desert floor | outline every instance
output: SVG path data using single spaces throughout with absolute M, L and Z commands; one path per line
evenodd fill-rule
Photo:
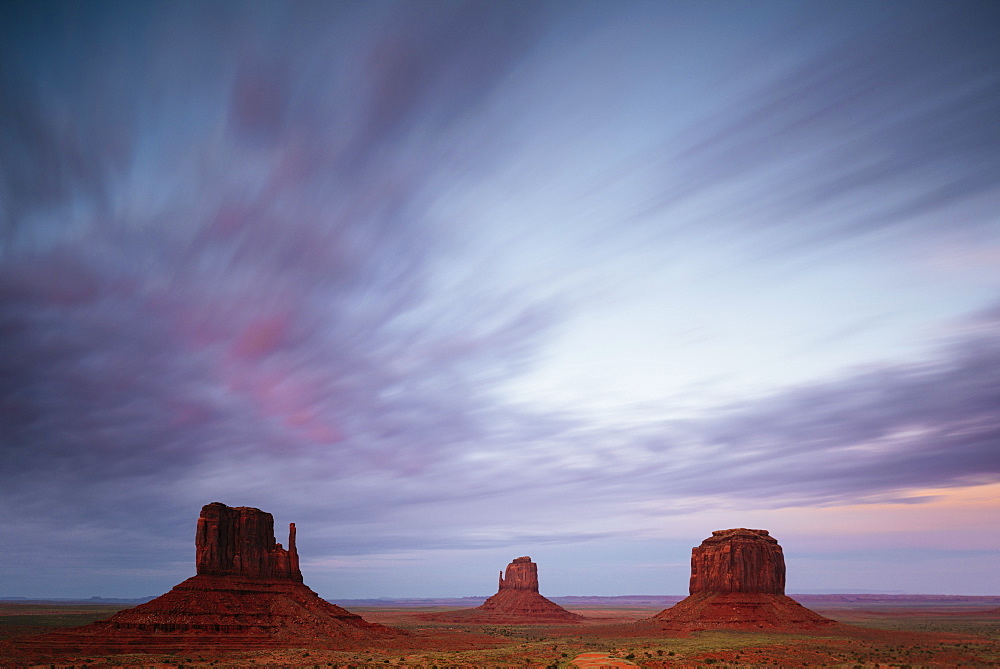
M 354 607 L 350 610 L 374 622 L 401 627 L 414 632 L 414 638 L 402 644 L 347 651 L 302 648 L 222 654 L 198 649 L 175 655 L 130 654 L 101 657 L 34 658 L 29 662 L 1 647 L 4 641 L 103 619 L 123 607 L 106 605 L 0 604 L 0 666 L 108 667 L 129 666 L 158 667 L 278 666 L 529 667 L 797 666 L 888 667 L 923 666 L 1000 666 L 1000 614 L 979 605 L 911 602 L 903 604 L 842 603 L 810 607 L 825 616 L 846 624 L 820 632 L 706 631 L 670 635 L 626 624 L 655 615 L 663 607 L 570 607 L 574 611 L 591 619 L 586 624 L 569 627 L 462 625 L 426 622 L 416 617 L 420 613 L 449 610 L 445 607 L 414 608 Z

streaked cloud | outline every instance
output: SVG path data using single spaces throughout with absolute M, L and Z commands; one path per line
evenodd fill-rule
M 1000 153 L 996 9 L 987 4 L 870 7 L 766 4 L 719 17 L 698 5 L 472 4 L 14 5 L 4 8 L 0 59 L 0 369 L 0 530 L 15 562 L 8 574 L 36 586 L 74 564 L 152 565 L 130 583 L 159 584 L 185 568 L 194 513 L 209 501 L 259 506 L 298 523 L 318 565 L 367 555 L 478 554 L 540 545 L 565 558 L 575 546 L 633 545 L 642 565 L 658 522 L 740 506 L 774 514 L 885 504 L 934 505 L 937 492 L 998 482 L 1000 363 L 997 200 Z

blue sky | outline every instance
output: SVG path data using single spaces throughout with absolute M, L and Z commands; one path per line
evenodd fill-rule
M 297 525 L 306 581 L 326 597 L 489 595 L 496 571 L 520 554 L 539 562 L 543 595 L 685 593 L 690 549 L 717 528 L 767 527 L 785 547 L 790 592 L 846 590 L 998 594 L 1000 469 L 1000 55 L 997 7 L 986 2 L 346 3 L 10 3 L 3 8 L 0 64 L 0 522 L 2 596 L 139 596 L 159 593 L 193 572 L 194 519 L 206 502 L 256 506 Z

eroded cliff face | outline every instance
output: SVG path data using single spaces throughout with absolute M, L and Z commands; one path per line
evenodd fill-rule
M 811 629 L 835 624 L 784 595 L 785 581 L 785 567 L 782 549 L 766 530 L 736 528 L 716 531 L 699 546 L 692 549 L 690 596 L 652 618 L 665 629 L 699 630 L 721 628 L 746 629 Z
M 62 630 L 18 642 L 21 651 L 40 655 L 91 652 L 99 654 L 210 651 L 290 647 L 361 648 L 375 641 L 409 636 L 407 632 L 372 623 L 322 599 L 302 582 L 295 542 L 295 526 L 291 523 L 288 550 L 274 540 L 272 515 L 252 507 L 230 507 L 217 502 L 204 506 L 198 521 L 196 535 L 196 574 L 161 596 L 140 605 L 119 611 L 108 619 L 77 628 Z
M 515 558 L 506 568 L 506 574 L 501 573 L 499 580 L 499 586 L 498 591 L 509 590 L 523 590 L 537 593 L 539 591 L 537 569 L 537 564 L 532 562 L 529 556 Z
M 692 549 L 690 591 L 691 595 L 704 592 L 722 594 L 731 593 L 784 594 L 785 584 L 785 567 L 782 549 L 767 530 L 736 528 L 716 531 L 699 546 Z
M 217 576 L 232 575 L 254 578 L 286 578 L 302 582 L 295 542 L 295 524 L 290 524 L 288 550 L 275 541 L 272 515 L 252 507 L 229 507 L 216 501 L 203 507 L 197 524 L 196 539 L 196 574 Z

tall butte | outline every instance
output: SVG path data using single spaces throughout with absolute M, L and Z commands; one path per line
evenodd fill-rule
M 251 507 L 229 507 L 217 501 L 204 507 L 198 520 L 195 543 L 196 547 L 196 567 L 198 575 L 288 579 L 303 582 L 295 541 L 296 535 L 295 523 L 290 523 L 288 549 L 284 549 L 274 538 L 273 518 L 270 514 Z
M 541 595 L 539 591 L 537 564 L 531 561 L 530 557 L 524 556 L 515 559 L 507 565 L 506 572 L 500 572 L 498 592 L 486 600 L 480 607 L 438 614 L 426 614 L 425 618 L 441 621 L 473 623 L 495 623 L 518 624 L 545 623 L 571 624 L 581 622 L 585 618 L 569 611 Z
M 699 546 L 692 549 L 690 596 L 658 614 L 653 619 L 668 628 L 703 629 L 714 628 L 812 628 L 836 623 L 806 608 L 785 595 L 785 564 L 781 546 L 766 530 L 738 528 L 716 531 Z
M 325 601 L 303 583 L 296 546 L 294 523 L 290 524 L 288 549 L 275 541 L 272 515 L 252 507 L 229 507 L 216 501 L 203 507 L 198 522 L 195 542 L 197 574 L 156 599 L 119 612 L 104 621 L 17 641 L 17 646 L 26 651 L 115 653 L 120 652 L 175 652 L 181 650 L 246 650 L 307 645 L 312 647 L 351 648 L 407 634 L 369 621 Z

